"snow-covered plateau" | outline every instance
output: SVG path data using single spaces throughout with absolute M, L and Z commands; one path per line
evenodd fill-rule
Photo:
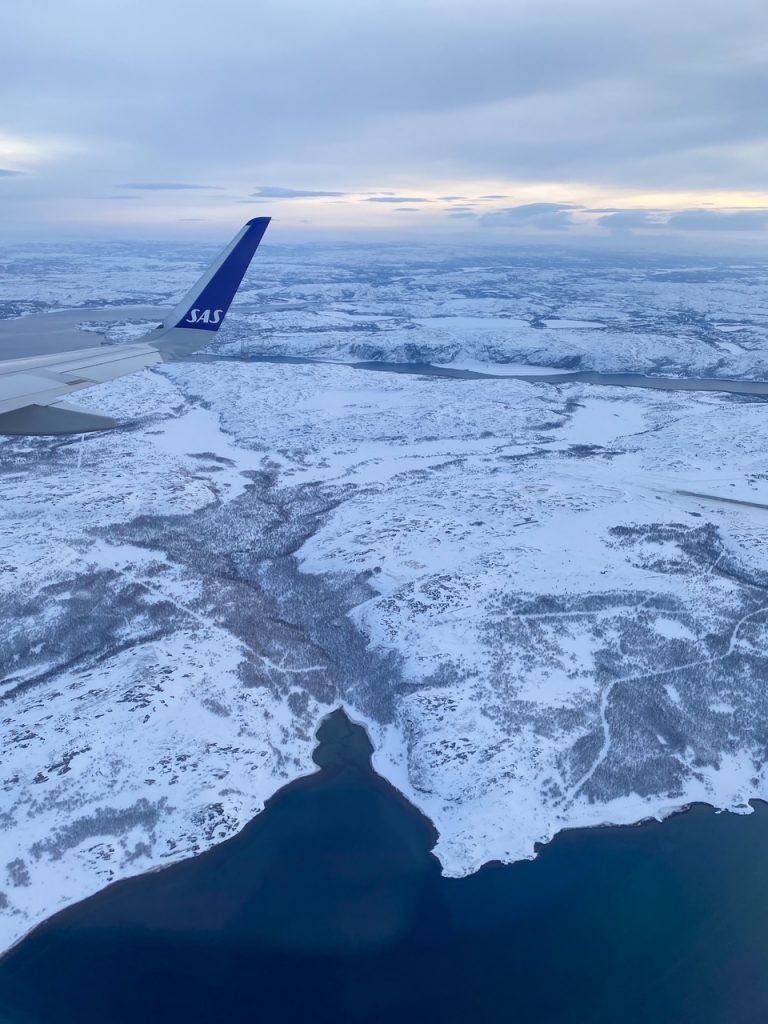
M 523 252 L 341 247 L 268 249 L 256 259 L 237 315 L 223 327 L 213 358 L 168 365 L 80 393 L 79 401 L 121 419 L 117 431 L 74 437 L 0 439 L 1 774 L 0 778 L 0 948 L 6 948 L 48 915 L 117 879 L 186 858 L 236 833 L 286 781 L 316 769 L 311 758 L 319 720 L 340 703 L 371 732 L 375 767 L 431 818 L 441 836 L 435 851 L 447 874 L 466 874 L 487 861 L 524 859 L 562 828 L 660 817 L 697 800 L 744 813 L 751 798 L 768 797 L 768 426 L 764 400 L 729 394 L 375 373 L 336 363 L 268 363 L 248 355 L 554 367 L 767 378 L 765 266 L 606 258 Z M 0 310 L 9 316 L 71 306 L 170 303 L 210 255 L 159 247 L 31 248 L 0 252 Z M 136 334 L 129 317 L 108 328 L 113 341 Z

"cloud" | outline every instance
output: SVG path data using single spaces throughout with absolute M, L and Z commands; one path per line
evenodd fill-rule
M 426 203 L 431 201 L 423 197 L 407 197 L 395 195 L 385 195 L 381 196 L 371 196 L 364 201 L 371 203 Z
M 528 221 L 536 219 L 541 216 L 568 211 L 578 208 L 576 204 L 568 203 L 536 202 L 507 208 L 500 212 L 504 213 L 508 217 L 520 221 Z
M 694 208 L 666 214 L 659 210 L 647 209 L 613 209 L 597 219 L 596 223 L 602 227 L 616 231 L 631 231 L 635 229 L 662 229 L 678 231 L 759 231 L 768 229 L 768 209 L 759 208 L 744 210 L 730 211 L 702 208 Z M 596 210 L 589 212 L 602 212 Z
M 659 221 L 652 216 L 653 211 L 641 209 L 628 210 L 610 210 L 605 215 L 598 218 L 596 223 L 600 226 L 614 231 L 627 231 L 639 228 L 656 228 L 660 226 Z M 593 213 L 602 211 L 589 211 Z
M 0 168 L 0 177 L 9 177 L 20 176 L 23 172 L 18 171 L 4 168 Z
M 396 207 L 394 212 L 423 212 L 419 208 L 404 206 L 400 207 Z
M 251 195 L 258 198 L 284 199 L 326 197 L 343 197 L 350 194 L 346 192 L 340 191 L 305 190 L 289 188 L 277 186 L 260 186 Z
M 331 183 L 331 189 L 261 186 L 255 199 L 316 200 L 324 215 L 312 223 L 331 228 L 355 220 L 376 230 L 373 203 L 330 207 L 331 199 L 390 197 L 395 205 L 425 205 L 408 197 L 483 195 L 488 208 L 573 195 L 604 211 L 621 204 L 671 206 L 701 208 L 713 197 L 720 208 L 758 207 L 766 203 L 768 143 L 765 0 L 645 0 L 641 3 L 611 0 L 480 0 L 368 2 L 293 0 L 255 4 L 250 0 L 218 0 L 222 33 L 202 31 L 186 0 L 132 0 L 130 19 L 120 4 L 81 0 L 48 4 L 42 28 L 35 4 L 10 4 L 12 42 L 0 64 L 5 126 L 0 134 L 0 167 L 42 171 L 18 179 L 18 189 L 41 202 L 2 210 L 3 226 L 51 222 L 50 200 L 73 227 L 93 221 L 88 204 L 127 176 L 161 198 L 147 224 L 174 223 L 181 207 L 222 193 L 173 184 L 216 181 L 224 192 L 246 196 L 255 180 Z M 567 209 L 538 214 L 532 229 L 569 223 Z M 746 234 L 745 219 L 716 223 Z M 221 227 L 236 210 L 218 202 Z M 669 227 L 693 236 L 690 219 Z M 513 224 L 520 215 L 506 214 L 500 221 Z M 445 225 L 443 209 L 433 222 Z
M 688 209 L 672 215 L 667 222 L 667 226 L 677 230 L 690 231 L 756 231 L 768 229 L 768 210 L 764 209 L 743 210 L 728 212 L 724 212 L 708 209 Z
M 538 202 L 525 204 L 500 210 L 493 213 L 483 214 L 480 219 L 481 223 L 492 226 L 526 228 L 530 227 L 539 230 L 569 230 L 574 224 L 571 212 L 579 207 L 569 203 Z
M 149 182 L 147 183 L 135 183 L 121 184 L 117 186 L 126 189 L 148 191 L 166 191 L 189 190 L 210 190 L 220 188 L 217 186 L 184 183 L 162 182 Z

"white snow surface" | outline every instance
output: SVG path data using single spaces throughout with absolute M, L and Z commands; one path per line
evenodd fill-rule
M 78 396 L 124 422 L 119 430 L 80 438 L 0 438 L 3 510 L 0 522 L 0 598 L 4 612 L 0 840 L 0 948 L 9 946 L 45 917 L 115 880 L 188 857 L 236 833 L 286 781 L 311 771 L 315 729 L 327 712 L 340 704 L 372 734 L 375 767 L 431 818 L 440 834 L 436 852 L 447 875 L 464 875 L 488 861 L 528 858 L 560 829 L 661 817 L 698 800 L 742 813 L 766 793 L 765 739 L 768 620 L 768 431 L 763 404 L 716 393 L 663 392 L 499 380 L 457 380 L 360 371 L 344 366 L 221 361 L 180 363 L 125 378 Z M 279 316 L 342 318 L 334 303 L 345 281 L 329 286 L 320 260 L 304 264 L 300 299 L 318 307 Z M 249 313 L 221 339 L 224 350 L 269 344 L 247 327 Z M 439 302 L 422 299 L 420 317 L 440 319 L 466 303 L 447 294 Z M 525 311 L 597 320 L 592 296 L 567 308 Z M 367 292 L 367 315 L 376 323 L 394 315 L 390 303 Z M 444 270 L 425 261 L 421 277 L 446 287 Z M 711 312 L 720 323 L 744 315 L 727 306 Z M 462 316 L 481 316 L 490 300 L 478 298 Z M 9 299 L 27 295 L 0 277 Z M 303 327 L 296 355 L 314 343 Z M 397 337 L 381 357 L 398 359 Z M 272 298 L 291 298 L 284 283 Z

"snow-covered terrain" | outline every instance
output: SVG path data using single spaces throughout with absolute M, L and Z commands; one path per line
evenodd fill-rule
M 120 877 L 168 864 L 231 836 L 289 779 L 311 770 L 315 727 L 340 702 L 372 733 L 375 767 L 430 816 L 441 835 L 436 851 L 447 873 L 463 874 L 492 859 L 518 860 L 561 828 L 663 815 L 696 799 L 740 811 L 766 791 L 768 636 L 768 429 L 763 401 L 729 395 L 375 373 L 335 364 L 280 364 L 225 358 L 171 365 L 82 393 L 81 400 L 123 421 L 120 430 L 81 437 L 0 439 L 0 551 L 2 754 L 0 817 L 0 944 L 5 947 L 50 913 Z M 609 264 L 584 257 L 444 252 L 342 249 L 280 250 L 254 265 L 240 312 L 221 332 L 220 352 L 412 361 L 506 363 L 766 377 L 764 267 Z M 74 252 L 45 271 L 50 254 L 24 250 L 0 259 L 0 301 L 7 314 L 80 304 L 171 301 L 164 287 L 186 287 L 196 266 L 180 253 Z
M 379 360 L 479 366 L 520 363 L 560 369 L 768 379 L 768 261 L 696 260 L 649 254 L 621 255 L 527 249 L 389 246 L 335 245 L 309 247 L 269 246 L 262 251 L 230 317 L 225 340 L 230 351 L 354 361 Z M 110 246 L 28 246 L 0 251 L 0 317 L 73 306 L 171 303 L 207 265 L 217 247 L 116 243 Z M 111 334 L 120 341 L 134 339 L 131 322 L 116 324 Z

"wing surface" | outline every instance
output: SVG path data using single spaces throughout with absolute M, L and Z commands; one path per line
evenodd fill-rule
M 181 358 L 209 344 L 223 321 L 245 273 L 270 221 L 267 216 L 249 221 L 206 271 L 197 283 L 157 329 L 151 331 L 142 342 L 124 345 L 99 346 L 39 356 L 23 357 L 0 362 L 0 434 L 57 434 L 102 429 L 116 425 L 115 421 L 99 413 L 86 411 L 67 405 L 63 400 L 72 393 L 163 362 Z

